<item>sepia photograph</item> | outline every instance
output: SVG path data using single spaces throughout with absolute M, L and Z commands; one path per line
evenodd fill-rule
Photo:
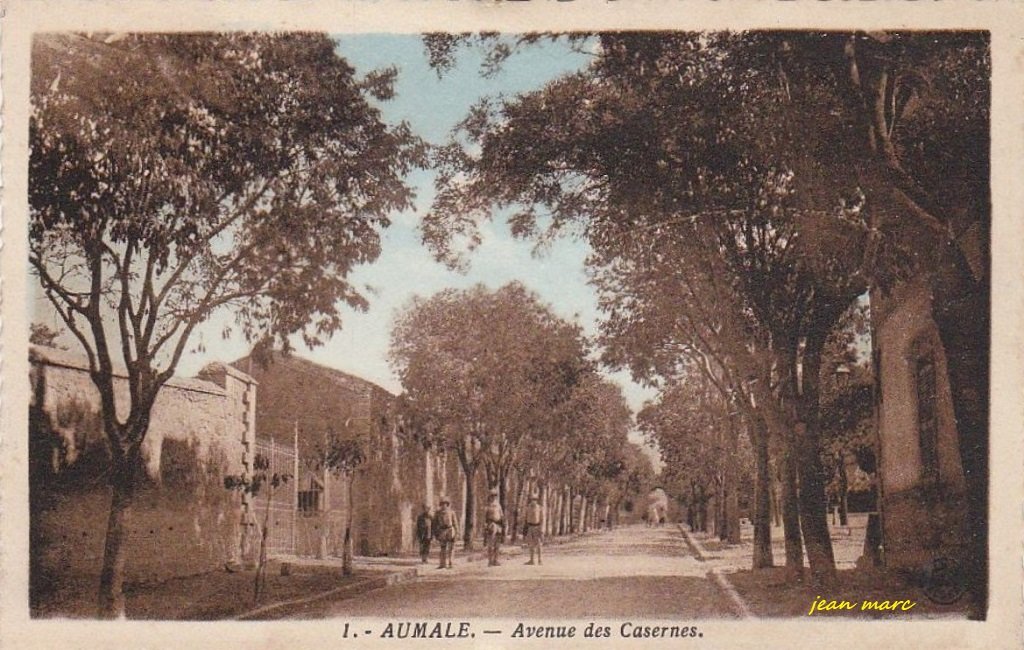
M 984 624 L 993 612 L 990 364 L 993 357 L 993 35 L 988 29 L 720 28 L 357 31 L 282 29 L 39 31 L 28 37 L 24 288 L 26 348 L 4 350 L 27 359 L 25 378 L 5 370 L 4 387 L 24 385 L 27 426 L 4 434 L 24 439 L 25 548 L 27 621 L 329 623 L 334 645 L 421 639 L 464 641 L 468 647 L 511 647 L 531 639 L 562 644 L 728 642 L 722 624 L 761 622 L 916 625 Z

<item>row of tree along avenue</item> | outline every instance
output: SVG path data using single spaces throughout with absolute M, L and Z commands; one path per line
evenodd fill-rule
M 391 337 L 390 362 L 405 391 L 398 400 L 406 429 L 428 448 L 454 453 L 466 479 L 465 544 L 473 544 L 477 480 L 497 488 L 514 536 L 528 495 L 539 494 L 562 529 L 588 528 L 651 480 L 650 464 L 626 437 L 635 422 L 620 390 L 600 373 L 624 369 L 659 393 L 636 418 L 640 429 L 663 450 L 665 487 L 687 503 L 690 524 L 739 540 L 739 497 L 753 493 L 754 568 L 785 562 L 788 578 L 830 585 L 837 577 L 826 512 L 830 491 L 842 505 L 852 480 L 847 456 L 872 464 L 871 412 L 879 382 L 869 354 L 868 296 L 925 272 L 946 360 L 968 503 L 971 586 L 977 611 L 984 612 L 987 586 L 989 255 L 963 248 L 963 232 L 989 232 L 989 42 L 986 33 L 620 32 L 561 34 L 424 36 L 424 56 L 441 76 L 476 49 L 489 75 L 518 51 L 557 41 L 587 54 L 591 63 L 538 88 L 477 103 L 444 144 L 427 144 L 405 123 L 387 124 L 378 106 L 393 96 L 396 69 L 358 77 L 325 34 L 43 35 L 33 41 L 29 175 L 30 267 L 63 326 L 86 354 L 109 454 L 110 504 L 99 589 L 101 615 L 123 615 L 126 551 L 151 411 L 201 325 L 222 311 L 235 315 L 224 336 L 243 335 L 256 352 L 320 344 L 341 328 L 344 309 L 366 310 L 371 303 L 349 276 L 355 266 L 376 261 L 390 216 L 415 206 L 409 173 L 428 167 L 436 177 L 436 195 L 419 225 L 423 243 L 442 262 L 459 268 L 481 240 L 479 227 L 502 214 L 513 234 L 542 246 L 561 236 L 582 239 L 601 317 L 592 338 L 519 283 L 445 291 L 414 300 L 399 314 Z M 772 557 L 771 517 L 784 524 L 785 558 Z M 128 391 L 115 389 L 121 371 Z
M 967 491 L 971 536 L 967 561 L 978 612 L 985 610 L 987 551 L 989 280 L 987 251 L 965 250 L 963 233 L 979 229 L 982 248 L 989 244 L 989 51 L 987 34 L 758 32 L 723 33 L 626 33 L 506 36 L 428 36 L 431 61 L 441 73 L 457 63 L 460 48 L 484 48 L 487 70 L 542 39 L 564 39 L 594 56 L 590 66 L 537 90 L 476 105 L 443 153 L 438 193 L 423 230 L 440 259 L 456 259 L 456 242 L 501 208 L 509 209 L 513 232 L 542 242 L 563 233 L 584 236 L 593 251 L 589 261 L 602 304 L 604 361 L 664 390 L 644 424 L 669 449 L 667 437 L 700 434 L 683 442 L 705 453 L 735 455 L 737 437 L 748 438 L 757 475 L 755 567 L 772 563 L 768 522 L 770 467 L 777 467 L 782 485 L 787 565 L 796 579 L 805 551 L 814 581 L 831 583 L 836 571 L 826 518 L 825 431 L 822 379 L 828 340 L 864 296 L 919 272 L 927 273 L 939 336 L 947 351 L 949 379 Z M 719 456 L 726 487 L 735 481 L 735 461 Z M 670 434 L 662 423 L 675 417 L 689 420 Z M 702 426 L 678 407 L 701 408 Z
M 481 286 L 463 291 L 449 290 L 425 299 L 416 299 L 400 317 L 392 334 L 391 360 L 405 388 L 402 405 L 409 431 L 428 447 L 456 452 L 465 482 L 464 542 L 467 548 L 473 547 L 476 498 L 473 493 L 477 477 L 483 471 L 487 485 L 497 487 L 514 542 L 523 521 L 520 515 L 530 494 L 540 497 L 560 532 L 586 530 L 616 514 L 623 498 L 651 485 L 651 464 L 627 437 L 633 419 L 619 387 L 599 375 L 579 326 L 559 318 L 523 286 L 515 282 L 492 292 Z

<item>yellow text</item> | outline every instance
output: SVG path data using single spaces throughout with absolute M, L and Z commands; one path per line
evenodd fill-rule
M 865 600 L 860 603 L 860 611 L 908 611 L 917 605 L 914 601 L 906 599 L 904 600 L 886 600 L 882 601 L 872 600 Z M 809 609 L 808 616 L 821 612 L 848 610 L 857 610 L 856 606 L 853 602 L 845 600 L 830 600 L 820 596 L 816 596 Z

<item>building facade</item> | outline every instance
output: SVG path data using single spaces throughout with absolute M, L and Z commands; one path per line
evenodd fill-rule
M 886 294 L 876 290 L 870 295 L 878 390 L 879 469 L 881 497 L 882 537 L 885 565 L 896 570 L 919 571 L 939 558 L 961 558 L 966 549 L 966 503 L 964 474 L 960 459 L 958 435 L 946 365 L 946 356 L 932 314 L 932 294 L 926 279 L 920 276 L 898 285 Z
M 296 448 L 296 480 L 292 487 L 296 513 L 290 520 L 284 513 L 274 520 L 275 553 L 311 556 L 342 555 L 346 528 L 350 528 L 355 554 L 371 556 L 393 555 L 414 550 L 415 520 L 424 503 L 436 506 L 438 497 L 452 484 L 452 465 L 403 435 L 395 409 L 395 396 L 374 383 L 293 355 L 274 354 L 265 365 L 246 357 L 231 364 L 260 381 L 260 397 L 256 409 L 256 429 L 260 444 L 287 445 Z M 357 441 L 365 459 L 353 473 L 332 473 L 321 460 L 332 439 Z

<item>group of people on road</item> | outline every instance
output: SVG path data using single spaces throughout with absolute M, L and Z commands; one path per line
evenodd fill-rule
M 436 511 L 432 512 L 429 504 L 424 504 L 416 523 L 416 533 L 419 544 L 420 555 L 422 563 L 428 563 L 431 545 L 434 538 L 438 541 L 440 552 L 440 561 L 438 569 L 452 568 L 452 559 L 455 541 L 459 534 L 459 518 L 451 507 L 450 499 L 443 495 L 440 499 L 440 504 Z
M 450 498 L 442 495 L 438 509 L 432 512 L 429 504 L 424 504 L 423 509 L 417 519 L 416 532 L 419 543 L 420 556 L 423 563 L 428 563 L 432 541 L 437 539 L 440 549 L 440 561 L 438 569 L 452 568 L 452 560 L 455 541 L 459 534 L 459 519 L 451 505 Z M 492 488 L 484 514 L 484 544 L 487 552 L 488 566 L 498 566 L 501 545 L 505 539 L 506 522 L 498 491 Z M 537 495 L 530 495 L 528 502 L 523 533 L 530 551 L 530 560 L 525 563 L 529 565 L 541 564 L 542 526 L 542 511 Z
M 663 507 L 656 504 L 650 504 L 647 509 L 643 517 L 647 526 L 650 527 L 658 527 L 666 522 L 666 515 Z

